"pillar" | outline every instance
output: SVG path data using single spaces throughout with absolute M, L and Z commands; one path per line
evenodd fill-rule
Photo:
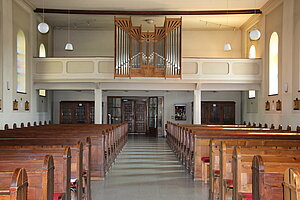
M 194 96 L 193 113 L 193 123 L 196 124 L 201 124 L 201 90 L 194 90 Z
M 102 106 L 102 89 L 95 89 L 94 93 L 95 97 L 95 124 L 102 124 L 102 113 L 103 115 Z

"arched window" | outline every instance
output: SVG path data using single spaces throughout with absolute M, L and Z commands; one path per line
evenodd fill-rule
M 26 93 L 26 42 L 25 35 L 23 31 L 19 30 L 17 34 L 17 63 L 16 61 L 17 67 L 17 92 L 24 93 Z
M 279 49 L 279 38 L 277 33 L 275 32 L 273 32 L 270 39 L 269 50 L 269 95 L 274 95 L 278 94 L 278 87 L 279 83 L 278 78 L 278 71 Z
M 42 58 L 46 57 L 46 51 L 45 47 L 43 43 L 41 43 L 39 49 L 39 57 Z
M 251 59 L 255 59 L 256 57 L 256 49 L 255 45 L 251 45 L 249 52 L 249 58 Z

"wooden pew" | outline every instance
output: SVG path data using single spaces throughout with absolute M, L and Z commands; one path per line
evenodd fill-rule
M 10 160 L 5 160 L 1 156 L 0 165 L 0 174 L 4 172 L 10 172 L 14 170 L 15 166 L 19 166 L 26 169 L 28 180 L 28 199 L 39 200 L 39 199 L 48 200 L 53 200 L 54 189 L 54 165 L 53 156 L 47 155 L 40 158 L 35 156 L 34 160 L 21 159 L 20 157 L 14 158 L 12 156 Z M 2 184 L 2 178 L 0 183 Z
M 284 181 L 284 174 L 287 167 L 293 167 L 300 168 L 300 161 L 295 159 L 294 157 L 290 157 L 284 156 L 285 157 L 275 156 L 274 157 L 257 155 L 253 157 L 252 164 L 252 193 L 253 199 L 267 200 L 268 199 L 282 199 L 284 195 L 282 184 Z
M 284 177 L 284 184 L 283 182 L 284 188 L 284 200 L 299 200 L 300 198 L 300 173 L 299 169 L 289 168 L 285 170 Z
M 70 191 L 70 176 L 76 178 L 76 195 L 78 199 L 82 199 L 80 197 L 84 196 L 88 199 L 92 198 L 91 197 L 90 180 L 90 141 L 87 137 L 87 143 L 84 151 L 83 145 L 80 141 L 74 144 L 74 140 L 70 139 L 68 140 L 71 146 L 63 145 L 60 139 L 49 139 L 51 138 L 43 139 L 33 138 L 31 139 L 0 139 L 1 144 L 0 149 L 0 156 L 4 157 L 8 153 L 14 157 L 26 156 L 33 155 L 34 157 L 41 156 L 47 153 L 49 153 L 54 156 L 55 162 L 66 163 L 60 168 L 62 169 L 56 171 L 59 178 L 63 178 L 63 180 L 58 181 L 57 186 L 59 188 L 64 185 L 64 190 L 68 192 L 67 196 L 70 196 L 69 189 Z M 66 171 L 62 168 L 66 168 L 69 170 Z M 85 153 L 85 163 L 83 156 Z M 67 161 L 65 157 L 69 158 Z M 72 153 L 72 159 L 70 158 Z M 72 173 L 69 176 L 68 173 Z M 82 186 L 85 185 L 85 188 Z
M 17 168 L 12 172 L 1 172 L 0 170 L 0 199 L 3 200 L 17 200 L 21 199 L 23 200 L 27 200 L 28 186 L 28 179 L 26 171 L 24 168 Z
M 290 136 L 299 134 L 295 132 L 291 132 L 275 130 L 270 131 L 269 129 L 251 128 L 238 128 L 240 129 L 232 128 L 210 128 L 196 127 L 192 129 L 178 126 L 175 126 L 171 132 L 168 131 L 171 139 L 168 139 L 170 145 L 172 149 L 176 152 L 180 160 L 183 160 L 184 165 L 186 163 L 191 167 L 188 167 L 193 175 L 195 180 L 202 180 L 202 176 L 201 159 L 204 157 L 209 157 L 209 138 L 239 138 L 243 137 L 252 138 L 260 138 L 260 137 L 272 139 L 272 138 L 285 137 L 287 140 L 287 136 L 292 137 Z M 187 155 L 186 151 L 187 152 L 191 155 Z M 292 138 L 297 139 L 296 137 Z M 299 135 L 298 139 L 300 139 Z M 186 162 L 184 160 L 188 160 Z
M 220 199 L 226 199 L 225 195 L 225 191 L 228 191 L 231 184 L 225 184 L 232 182 L 232 174 L 231 170 L 232 156 L 233 150 L 235 146 L 240 146 L 250 148 L 263 148 L 261 147 L 268 148 L 300 148 L 300 140 L 269 140 L 271 139 L 266 140 L 260 139 L 261 140 L 253 139 L 224 139 L 220 140 L 216 139 L 212 139 L 210 142 L 210 191 L 212 198 L 220 193 Z M 215 189 L 215 185 L 218 185 L 218 190 Z
M 0 137 L 3 138 L 13 137 L 16 138 L 32 138 L 37 137 L 42 138 L 53 137 L 50 135 L 55 135 L 60 138 L 64 138 L 75 137 L 82 140 L 82 137 L 91 136 L 92 140 L 92 154 L 91 169 L 92 177 L 99 179 L 104 179 L 105 173 L 106 173 L 119 152 L 126 142 L 127 138 L 127 124 L 123 123 L 125 124 L 119 125 L 114 125 L 114 129 L 110 129 L 108 133 L 106 127 L 111 125 L 106 125 L 104 129 L 99 128 L 104 126 L 92 125 L 51 125 L 39 127 L 27 128 L 23 130 L 21 129 L 5 131 L 0 131 Z
M 256 149 L 235 147 L 233 154 L 232 168 L 233 176 L 233 200 L 242 199 L 252 199 L 252 186 L 254 187 L 252 183 L 252 172 L 251 168 L 253 159 L 253 155 L 261 155 L 267 162 L 272 160 L 274 162 L 265 163 L 266 164 L 265 168 L 267 172 L 276 172 L 283 173 L 288 166 L 299 166 L 300 160 L 300 155 L 299 157 L 300 150 L 292 149 Z M 281 158 L 282 162 L 278 163 Z M 276 158 L 277 162 L 275 162 Z

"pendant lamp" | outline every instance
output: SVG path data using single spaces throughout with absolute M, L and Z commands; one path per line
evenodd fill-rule
M 67 38 L 68 36 L 68 41 L 65 46 L 65 51 L 73 51 L 74 50 L 73 45 L 70 41 L 70 10 L 68 10 L 68 34 Z
M 249 32 L 249 36 L 250 40 L 255 41 L 259 40 L 261 36 L 261 34 L 259 30 L 255 28 L 253 29 Z M 256 15 L 256 0 L 254 0 L 255 2 L 255 6 L 254 10 L 255 8 L 254 15 Z
M 49 29 L 49 26 L 46 22 L 45 24 L 44 17 L 44 6 L 45 8 L 44 4 L 44 0 L 43 1 L 43 22 L 39 23 L 38 26 L 38 31 L 43 34 L 44 34 L 48 33 Z
M 231 51 L 232 49 L 231 45 L 228 41 L 227 43 L 225 43 L 224 47 L 224 51 Z M 229 11 L 228 0 L 227 1 L 227 27 L 228 25 L 228 19 Z

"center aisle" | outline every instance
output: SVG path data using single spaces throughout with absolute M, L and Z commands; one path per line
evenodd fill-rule
M 140 136 L 130 136 L 128 142 L 123 149 L 109 173 L 105 181 L 92 181 L 92 199 L 95 200 L 164 200 L 208 200 L 208 186 L 200 182 L 194 182 L 189 174 L 188 175 L 177 160 L 174 154 L 166 143 L 165 139 L 161 138 L 152 138 Z

